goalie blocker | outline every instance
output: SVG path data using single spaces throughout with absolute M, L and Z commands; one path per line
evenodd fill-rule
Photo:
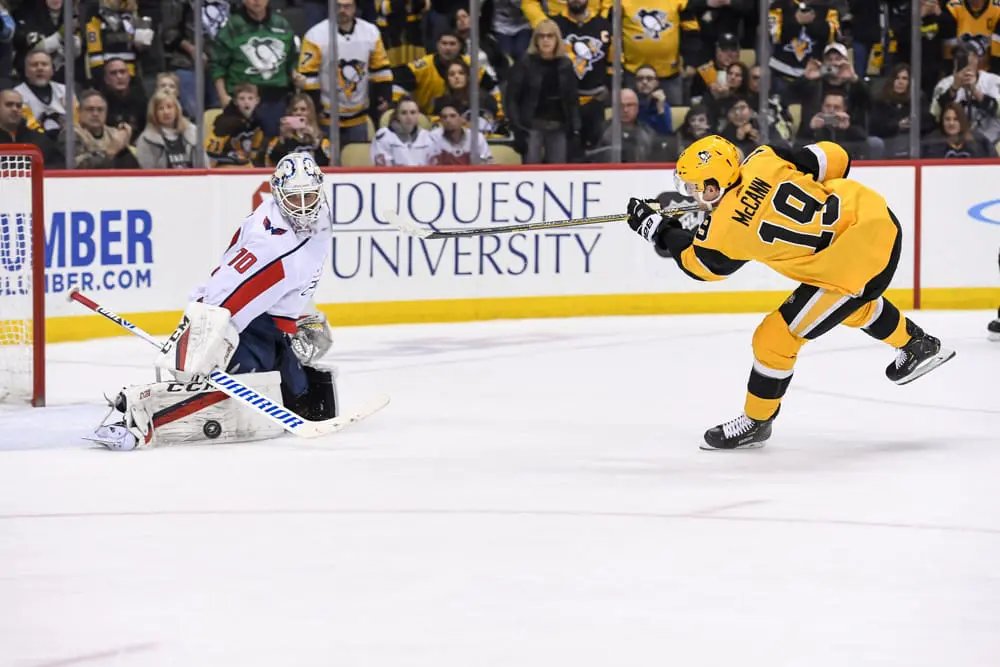
M 283 434 L 283 429 L 272 421 L 241 407 L 201 379 L 217 368 L 226 368 L 250 390 L 273 399 L 280 395 L 283 406 L 308 420 L 319 421 L 338 416 L 335 370 L 315 362 L 331 345 L 330 331 L 323 314 L 317 313 L 301 318 L 295 336 L 289 339 L 266 313 L 255 319 L 238 335 L 225 309 L 194 302 L 187 309 L 181 323 L 161 350 L 156 366 L 171 372 L 176 380 L 124 388 L 112 401 L 109 414 L 89 439 L 116 450 L 129 450 L 141 447 L 202 441 L 234 442 L 273 438 Z M 120 417 L 113 423 L 106 423 L 116 412 Z

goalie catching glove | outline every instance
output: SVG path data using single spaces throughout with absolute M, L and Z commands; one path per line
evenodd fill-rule
M 301 317 L 297 321 L 297 330 L 291 341 L 291 348 L 302 365 L 312 366 L 328 352 L 332 345 L 332 332 L 328 324 L 326 316 L 321 312 L 317 311 Z
M 198 302 L 192 302 L 187 307 L 180 323 L 163 347 L 155 363 L 156 367 L 170 371 L 178 381 L 188 381 L 208 375 L 217 368 L 226 369 L 239 343 L 239 333 L 231 321 L 231 314 L 227 309 Z

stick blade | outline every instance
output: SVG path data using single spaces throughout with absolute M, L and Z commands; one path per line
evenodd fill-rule
M 387 210 L 382 213 L 383 217 L 390 222 L 390 224 L 405 234 L 418 238 L 427 239 L 435 237 L 435 231 L 427 227 L 418 225 L 409 220 L 401 218 L 393 211 Z
M 309 438 L 314 438 L 335 433 L 366 419 L 387 406 L 391 397 L 387 394 L 379 394 L 370 400 L 356 411 L 327 420 L 318 422 L 306 422 L 295 429 L 296 434 Z

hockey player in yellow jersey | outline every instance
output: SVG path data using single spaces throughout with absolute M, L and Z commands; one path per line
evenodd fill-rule
M 708 136 L 690 145 L 678 158 L 675 175 L 678 190 L 694 197 L 710 213 L 697 231 L 684 230 L 676 220 L 665 219 L 638 198 L 628 201 L 629 226 L 645 239 L 670 252 L 682 270 L 693 279 L 711 281 L 724 279 L 750 260 L 758 261 L 801 284 L 778 309 L 767 316 L 753 334 L 753 362 L 743 414 L 707 431 L 702 449 L 760 448 L 769 437 L 801 346 L 841 324 L 856 327 L 897 349 L 896 359 L 885 369 L 888 380 L 905 385 L 950 359 L 955 353 L 924 332 L 883 297 L 900 259 L 902 232 L 898 221 L 880 194 L 847 177 L 852 163 L 848 153 L 836 143 L 823 142 L 792 151 L 762 145 L 742 160 L 737 148 L 720 136 Z

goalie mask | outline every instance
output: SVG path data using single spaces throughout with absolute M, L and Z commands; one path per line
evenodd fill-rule
M 286 220 L 296 233 L 311 233 L 315 230 L 320 210 L 325 202 L 325 193 L 323 187 L 323 174 L 312 156 L 307 153 L 289 153 L 278 162 L 271 180 L 271 192 Z
M 698 203 L 707 205 L 710 209 L 721 200 L 723 194 L 739 180 L 741 156 L 736 146 L 720 136 L 711 135 L 694 142 L 679 156 L 674 173 L 675 185 L 678 192 L 693 197 Z M 718 194 L 707 200 L 704 195 L 705 188 L 710 185 L 718 188 Z

